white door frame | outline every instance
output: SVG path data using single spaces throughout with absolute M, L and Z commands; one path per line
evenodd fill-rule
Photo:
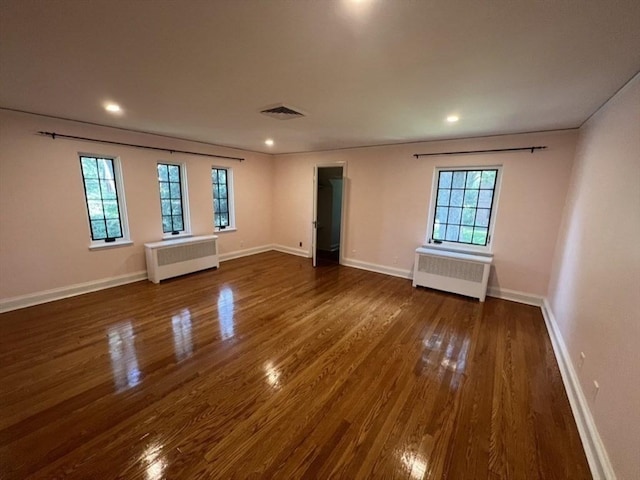
M 312 228 L 312 263 L 315 268 L 317 261 L 317 204 L 318 182 L 318 169 L 323 168 L 342 167 L 342 199 L 341 212 L 340 235 L 339 258 L 339 264 L 344 264 L 345 227 L 346 198 L 347 170 L 347 164 L 344 160 L 339 162 L 319 163 L 314 165 L 313 188 L 313 205 Z

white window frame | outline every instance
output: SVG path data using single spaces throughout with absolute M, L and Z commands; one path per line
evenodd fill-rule
M 427 245 L 431 248 L 440 248 L 444 250 L 478 253 L 491 253 L 495 238 L 494 234 L 500 195 L 503 167 L 502 165 L 478 165 L 446 166 L 442 165 L 434 168 L 432 183 L 431 200 L 429 205 L 427 229 L 425 245 Z M 432 239 L 433 235 L 433 229 L 435 220 L 439 173 L 442 171 L 455 171 L 458 170 L 497 170 L 492 207 L 489 222 L 487 246 L 468 244 L 444 240 L 439 243 L 435 243 Z
M 216 165 L 212 165 L 210 169 L 222 169 L 226 170 L 227 186 L 227 196 L 229 215 L 229 226 L 222 229 L 215 226 L 215 210 L 213 213 L 213 218 L 214 232 L 219 233 L 229 232 L 237 230 L 236 225 L 235 211 L 234 180 L 233 168 L 228 166 Z M 214 196 L 213 189 L 211 187 L 212 201 L 212 207 Z M 211 176 L 210 178 L 210 183 L 212 187 Z
M 156 161 L 155 175 L 156 173 L 156 183 L 158 190 L 158 197 L 160 204 L 160 225 L 163 235 L 163 240 L 173 239 L 192 236 L 191 231 L 189 200 L 186 163 L 182 162 L 175 162 L 163 160 Z M 165 233 L 162 228 L 162 199 L 160 195 L 160 184 L 157 176 L 158 172 L 157 166 L 160 164 L 178 166 L 180 170 L 180 180 L 182 203 L 183 229 L 180 233 L 176 234 L 169 233 Z
M 112 242 L 105 242 L 105 240 L 93 240 L 91 232 L 91 224 L 88 210 L 86 213 L 86 218 L 89 235 L 89 250 L 95 250 L 132 245 L 133 243 L 130 236 L 128 221 L 122 164 L 120 157 L 111 155 L 100 154 L 85 152 L 77 152 L 80 163 L 80 179 L 83 191 L 85 206 L 87 210 L 87 194 L 84 185 L 84 174 L 82 170 L 81 158 L 84 157 L 109 159 L 113 161 L 114 175 L 122 233 L 122 237 Z

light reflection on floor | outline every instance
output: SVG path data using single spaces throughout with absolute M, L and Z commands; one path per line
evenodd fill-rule
M 223 287 L 220 292 L 217 303 L 218 309 L 218 317 L 221 339 L 226 340 L 232 338 L 234 335 L 234 298 L 233 291 L 228 287 Z
M 401 456 L 401 460 L 405 469 L 410 472 L 410 477 L 416 480 L 420 480 L 424 478 L 427 468 L 427 461 L 420 456 L 413 453 L 409 451 L 405 451 Z
M 167 466 L 167 462 L 165 458 L 162 454 L 162 445 L 158 443 L 153 443 L 147 447 L 141 457 L 141 460 L 145 467 L 145 471 L 147 480 L 159 480 L 164 478 L 164 471 Z
M 192 327 L 191 314 L 189 310 L 185 308 L 172 317 L 172 325 L 174 344 L 174 348 L 177 361 L 179 362 L 189 357 L 193 354 Z
M 118 324 L 108 328 L 107 333 L 110 357 L 111 357 L 112 371 L 117 392 L 121 392 L 139 384 L 141 380 L 141 373 L 139 369 L 135 346 L 135 338 L 131 321 Z

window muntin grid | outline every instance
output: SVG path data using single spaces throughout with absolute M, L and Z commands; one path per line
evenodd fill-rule
M 104 240 L 108 243 L 124 237 L 119 202 L 114 160 L 110 158 L 84 155 L 80 155 L 82 176 L 92 241 Z
M 438 242 L 450 242 L 482 246 L 486 246 L 490 239 L 490 230 L 491 214 L 493 209 L 498 172 L 497 168 L 485 169 L 466 169 L 439 170 L 432 234 L 432 240 Z
M 229 176 L 228 169 L 213 167 L 211 174 L 213 195 L 214 217 L 214 226 L 218 229 L 224 229 L 229 227 L 231 223 L 230 207 Z
M 177 234 L 185 230 L 184 223 L 184 216 L 182 192 L 182 174 L 180 165 L 159 163 L 157 166 L 161 205 L 162 221 L 163 232 L 168 233 Z

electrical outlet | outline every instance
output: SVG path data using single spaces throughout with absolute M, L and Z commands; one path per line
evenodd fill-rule
M 303 243 L 301 242 L 299 242 L 299 247 L 302 247 L 303 245 Z
M 398 263 L 398 258 L 399 257 L 395 256 L 393 258 L 393 263 L 394 265 Z
M 244 242 L 242 239 L 240 242 L 240 246 L 241 248 L 244 247 Z

